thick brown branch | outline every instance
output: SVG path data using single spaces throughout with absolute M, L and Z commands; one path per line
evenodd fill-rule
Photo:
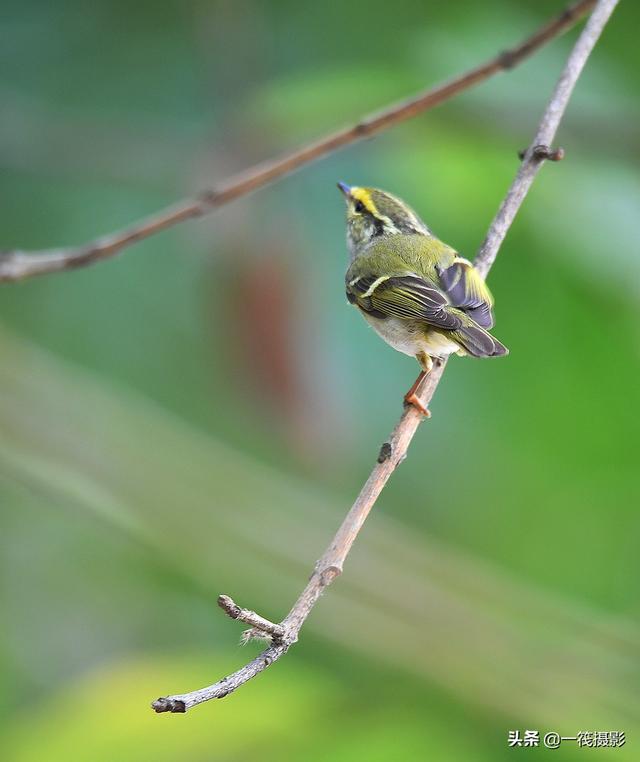
M 593 7 L 595 0 L 579 0 L 518 45 L 450 81 L 393 105 L 364 118 L 354 125 L 338 131 L 283 156 L 257 165 L 227 180 L 197 197 L 167 208 L 129 227 L 77 247 L 49 249 L 31 252 L 16 250 L 0 254 L 0 281 L 16 281 L 39 275 L 81 267 L 112 257 L 128 246 L 184 221 L 201 216 L 241 196 L 245 195 L 345 146 L 375 134 L 432 108 L 501 71 L 511 69 L 546 43 L 572 26 Z
M 279 642 L 275 642 L 243 668 L 209 687 L 185 694 L 161 698 L 151 704 L 156 712 L 183 712 L 193 706 L 213 698 L 220 698 L 235 690 L 283 655 L 297 640 L 298 634 L 308 615 L 326 587 L 341 573 L 344 562 L 364 522 L 394 470 L 404 459 L 412 439 L 423 417 L 414 407 L 407 407 L 388 440 L 384 444 L 370 475 L 331 543 L 318 563 L 306 587 L 282 623 L 284 634 Z M 476 258 L 476 265 L 485 278 L 495 260 L 498 250 L 524 199 L 544 159 L 540 154 L 539 146 L 550 146 L 567 106 L 571 93 L 590 54 L 616 5 L 619 0 L 599 0 L 571 53 L 541 120 L 535 138 L 526 152 L 521 166 L 489 230 Z M 426 380 L 420 395 L 423 406 L 428 407 L 444 371 L 446 362 L 437 361 Z

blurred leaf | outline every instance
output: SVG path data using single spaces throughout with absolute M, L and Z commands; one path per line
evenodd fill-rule
M 127 759 L 166 761 L 187 758 L 194 760 L 259 758 L 273 760 L 280 758 L 282 748 L 294 749 L 309 742 L 307 737 L 318 723 L 323 724 L 336 709 L 337 695 L 322 673 L 274 669 L 269 683 L 256 681 L 243 688 L 242 711 L 237 712 L 231 701 L 217 701 L 214 706 L 200 707 L 190 711 L 188 718 L 172 715 L 155 716 L 148 703 L 159 683 L 168 685 L 181 683 L 197 685 L 204 675 L 221 673 L 229 669 L 229 665 L 202 655 L 182 653 L 179 657 L 143 657 L 109 665 L 66 686 L 36 706 L 25 708 L 16 718 L 7 736 L 4 751 L 13 762 L 35 762 L 41 760 L 45 748 L 47 761 L 72 759 L 78 762 L 108 762 Z

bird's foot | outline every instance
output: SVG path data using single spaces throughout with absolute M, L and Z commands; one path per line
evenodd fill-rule
M 431 418 L 431 413 L 422 403 L 415 392 L 416 391 L 409 391 L 404 397 L 404 404 L 407 406 L 411 405 L 426 418 Z
M 423 405 L 418 396 L 418 391 L 423 381 L 428 374 L 428 371 L 422 370 L 409 390 L 404 396 L 404 405 L 411 405 L 427 418 L 431 417 L 430 411 Z

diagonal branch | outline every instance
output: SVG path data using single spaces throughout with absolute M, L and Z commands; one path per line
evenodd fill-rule
M 285 654 L 297 640 L 299 632 L 314 605 L 328 585 L 341 573 L 344 562 L 364 522 L 394 470 L 405 458 L 412 438 L 424 417 L 411 405 L 406 408 L 388 440 L 382 446 L 376 464 L 357 498 L 325 553 L 319 561 L 305 589 L 281 624 L 283 634 L 274 634 L 270 646 L 243 668 L 206 688 L 183 694 L 158 699 L 151 704 L 156 712 L 183 712 L 196 705 L 214 698 L 220 698 L 235 690 Z M 476 258 L 476 266 L 486 278 L 500 247 L 544 159 L 554 157 L 550 148 L 576 83 L 589 56 L 616 5 L 619 0 L 599 0 L 570 55 L 538 127 L 535 138 L 525 153 L 521 166 L 489 230 Z M 446 362 L 437 361 L 427 379 L 420 396 L 422 404 L 427 408 L 443 374 Z
M 278 158 L 256 165 L 195 197 L 166 208 L 133 225 L 77 247 L 56 248 L 30 252 L 19 250 L 0 252 L 0 282 L 21 280 L 39 275 L 82 267 L 114 256 L 126 247 L 182 222 L 203 216 L 239 197 L 243 196 L 341 148 L 377 133 L 426 111 L 498 73 L 514 67 L 549 41 L 569 29 L 594 6 L 596 0 L 579 0 L 518 45 L 499 54 L 485 63 L 447 82 L 365 117 L 354 125 L 342 129 Z

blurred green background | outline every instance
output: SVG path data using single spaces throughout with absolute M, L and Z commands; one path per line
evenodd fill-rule
M 497 334 L 512 350 L 505 361 L 452 360 L 426 423 L 373 512 L 339 580 L 313 611 L 300 642 L 282 662 L 232 696 L 181 716 L 153 715 L 150 699 L 206 685 L 247 661 L 259 646 L 237 647 L 240 628 L 216 610 L 219 591 L 276 620 L 284 616 L 360 486 L 401 409 L 401 396 L 417 372 L 416 363 L 385 346 L 345 302 L 343 203 L 334 182 L 378 185 L 408 199 L 441 237 L 472 257 L 517 167 L 516 151 L 527 145 L 577 31 L 573 30 L 519 67 L 392 131 L 342 151 L 208 217 L 165 232 L 96 267 L 0 288 L 0 527 L 2 606 L 0 721 L 5 759 L 14 760 L 354 760 L 497 760 L 548 755 L 544 749 L 508 749 L 507 730 L 626 730 L 625 748 L 592 752 L 566 742 L 553 759 L 640 759 L 640 624 L 638 535 L 640 200 L 638 3 L 622 2 L 581 79 L 558 138 L 568 158 L 544 167 L 506 241 L 490 280 L 497 302 Z M 362 2 L 158 2 L 5 0 L 1 25 L 0 138 L 1 247 L 36 248 L 83 242 L 429 84 L 442 80 L 517 42 L 562 6 L 550 1 Z

